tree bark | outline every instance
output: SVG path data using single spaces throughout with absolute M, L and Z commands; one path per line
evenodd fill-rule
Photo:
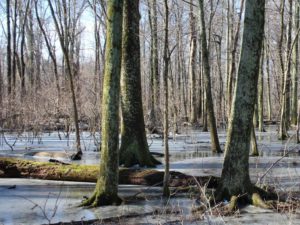
M 295 42 L 295 44 L 293 50 L 293 62 L 292 67 L 293 65 L 292 81 L 292 85 L 291 114 L 291 122 L 293 125 L 297 125 L 297 121 L 298 101 L 298 86 L 299 58 L 299 36 L 297 35 Z M 295 3 L 294 23 L 294 31 L 295 29 L 296 33 L 299 28 L 299 23 L 300 15 L 299 17 L 300 12 L 300 8 L 298 3 Z
M 203 0 L 199 0 L 200 21 L 201 25 L 201 32 L 202 54 L 202 58 L 204 69 L 204 79 L 206 95 L 206 100 L 208 119 L 210 130 L 211 144 L 211 148 L 212 152 L 217 153 L 218 153 L 222 152 L 220 146 L 217 131 L 216 122 L 214 113 L 214 109 L 211 91 L 210 69 L 209 58 L 209 54 L 207 44 L 206 34 L 204 10 Z
M 169 133 L 168 112 L 168 97 L 169 99 L 168 83 L 169 51 L 169 40 L 168 42 L 169 34 L 169 13 L 168 0 L 164 0 L 165 17 L 164 38 L 164 56 L 163 54 L 164 66 L 163 78 L 164 84 L 164 143 L 165 165 L 163 184 L 163 196 L 167 197 L 170 195 L 169 184 L 170 175 L 169 170 L 169 152 L 168 137 Z
M 141 166 L 154 166 L 159 163 L 150 153 L 146 137 L 144 118 L 143 112 L 141 86 L 140 50 L 139 25 L 140 16 L 139 11 L 139 1 L 124 0 L 123 13 L 122 49 L 122 59 L 121 82 L 121 103 L 122 115 L 121 136 L 120 159 L 120 164 L 129 167 L 138 164 Z
M 284 140 L 288 138 L 288 131 L 290 119 L 290 80 L 291 76 L 290 72 L 291 68 L 291 60 L 290 56 L 291 48 L 292 39 L 291 41 L 292 23 L 292 2 L 293 1 L 289 0 L 289 6 L 290 4 L 289 11 L 289 20 L 287 40 L 287 41 L 286 64 L 284 72 L 283 87 L 281 99 L 281 106 L 280 123 L 278 139 L 280 140 Z
M 118 188 L 119 146 L 119 106 L 120 84 L 121 59 L 122 37 L 121 32 L 122 34 L 123 0 L 112 0 L 107 3 L 107 28 L 105 62 L 106 60 L 103 88 L 101 134 L 101 156 L 100 171 L 94 192 L 91 197 L 84 202 L 83 205 L 88 206 L 94 206 L 120 204 L 121 200 L 118 196 Z
M 193 0 L 191 0 L 190 9 L 190 13 L 189 17 L 190 23 L 190 47 L 189 68 L 189 74 L 190 102 L 190 117 L 189 119 L 190 123 L 195 124 L 197 121 L 197 108 L 196 87 L 196 62 L 197 42 L 196 21 L 193 10 Z
M 257 88 L 259 69 L 259 64 L 264 32 L 264 22 L 265 0 L 254 0 L 252 1 L 246 1 L 243 37 L 237 81 L 234 97 L 233 105 L 231 113 L 229 127 L 227 133 L 227 138 L 225 150 L 225 158 L 221 178 L 221 182 L 217 190 L 217 199 L 221 200 L 225 199 L 230 200 L 232 196 L 237 196 L 247 194 L 247 197 L 253 193 L 253 186 L 250 181 L 249 170 L 250 133 L 253 126 L 253 119 L 254 107 L 257 100 Z
M 264 97 L 264 91 L 263 93 L 264 85 L 264 78 L 263 80 L 264 72 L 264 46 L 262 46 L 262 50 L 260 58 L 259 76 L 258 81 L 258 97 L 257 102 L 258 120 L 258 131 L 261 132 L 265 132 L 264 125 Z
M 8 95 L 10 95 L 12 90 L 11 86 L 12 80 L 11 75 L 11 28 L 10 23 L 11 19 L 10 12 L 10 0 L 6 0 L 6 10 L 7 34 L 7 70 L 7 80 L 8 84 L 7 87 L 7 91 Z

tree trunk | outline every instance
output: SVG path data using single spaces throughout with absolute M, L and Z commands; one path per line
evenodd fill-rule
M 62 49 L 65 62 L 70 87 L 72 103 L 73 115 L 74 124 L 75 128 L 76 144 L 76 151 L 77 151 L 72 157 L 73 160 L 77 160 L 81 159 L 82 155 L 82 153 L 80 139 L 79 121 L 77 105 L 76 98 L 74 80 L 74 76 L 72 67 L 71 62 L 74 62 L 72 61 L 71 60 L 72 54 L 70 54 L 69 47 L 68 43 L 66 43 L 67 39 L 63 37 L 67 37 L 69 36 L 65 36 L 61 30 L 58 23 L 53 6 L 50 0 L 48 0 L 48 4 L 49 4 L 52 17 L 54 21 L 55 27 L 58 34 L 59 41 Z
M 220 185 L 217 190 L 217 200 L 223 200 L 225 199 L 230 200 L 232 196 L 238 196 L 247 193 L 247 197 L 253 193 L 253 186 L 251 183 L 249 175 L 249 158 L 251 130 L 253 126 L 253 119 L 254 107 L 257 100 L 257 88 L 259 69 L 259 64 L 264 32 L 264 22 L 265 0 L 254 0 L 252 1 L 246 1 L 243 37 L 237 81 L 230 119 L 229 127 L 227 133 L 227 138 L 225 150 L 225 156 Z
M 113 0 L 107 2 L 107 19 L 106 54 L 105 59 L 106 61 L 104 78 L 103 91 L 102 107 L 101 154 L 100 171 L 95 189 L 93 195 L 82 204 L 87 206 L 90 205 L 95 206 L 116 204 L 120 204 L 121 200 L 118 196 L 118 178 L 119 156 L 118 152 L 119 150 L 119 105 L 120 83 L 122 36 L 122 24 L 123 0 Z
M 165 16 L 164 38 L 164 56 L 163 54 L 164 66 L 163 78 L 164 84 L 164 145 L 165 163 L 165 167 L 163 183 L 163 196 L 167 197 L 170 195 L 169 184 L 170 175 L 169 172 L 169 155 L 168 134 L 169 127 L 168 118 L 168 95 L 169 97 L 168 88 L 168 78 L 169 56 L 169 40 L 168 42 L 169 34 L 169 13 L 168 0 L 164 0 Z
M 266 63 L 267 81 L 267 102 L 268 116 L 268 120 L 271 121 L 272 119 L 272 115 L 271 98 L 271 89 L 270 72 L 270 55 L 269 44 L 266 39 L 265 42 L 265 48 L 266 52 L 265 53 L 266 59 Z
M 281 108 L 280 121 L 279 134 L 278 139 L 280 140 L 284 140 L 288 138 L 288 132 L 290 117 L 290 80 L 291 74 L 290 76 L 291 64 L 290 56 L 291 46 L 291 42 L 292 22 L 292 2 L 293 1 L 289 0 L 289 6 L 290 4 L 289 11 L 289 23 L 288 27 L 287 44 L 286 60 L 286 64 L 284 72 L 283 89 L 282 95 L 281 98 Z
M 217 132 L 216 122 L 214 113 L 214 109 L 211 91 L 210 69 L 209 60 L 209 54 L 207 46 L 206 35 L 204 9 L 203 0 L 199 0 L 199 5 L 201 29 L 201 33 L 202 53 L 202 58 L 204 69 L 204 79 L 206 95 L 206 100 L 208 119 L 210 130 L 211 144 L 211 148 L 212 152 L 217 153 L 222 152 L 220 146 L 218 137 Z
M 264 107 L 263 100 L 264 92 L 263 94 L 264 85 L 264 81 L 263 77 L 264 71 L 264 47 L 263 45 L 260 60 L 259 74 L 258 83 L 258 98 L 257 102 L 258 120 L 258 131 L 261 132 L 265 132 L 264 125 Z
M 160 105 L 160 80 L 159 73 L 158 52 L 158 40 L 157 9 L 157 5 L 156 0 L 152 0 L 152 3 L 149 3 L 150 11 L 150 15 L 149 22 L 150 20 L 151 42 L 151 55 L 150 59 L 151 63 L 150 70 L 151 68 L 151 80 L 150 84 L 151 92 L 151 103 L 150 116 L 149 121 L 147 125 L 149 129 L 154 131 L 157 130 L 158 122 L 158 113 Z
M 259 156 L 258 148 L 257 145 L 257 141 L 255 131 L 254 119 L 255 119 L 253 116 L 253 125 L 251 129 L 251 156 Z
M 140 17 L 139 10 L 139 1 L 124 0 L 122 43 L 122 61 L 121 84 L 121 101 L 122 117 L 121 136 L 120 159 L 120 164 L 123 164 L 128 167 L 138 164 L 141 166 L 154 166 L 159 163 L 150 153 L 146 137 L 142 103 L 141 82 L 140 53 L 139 24 Z
M 11 19 L 10 12 L 10 0 L 6 0 L 6 10 L 7 34 L 7 69 L 7 80 L 8 84 L 7 87 L 7 91 L 8 95 L 10 95 L 12 90 L 11 85 L 12 81 L 11 76 L 11 28 L 10 23 Z
M 197 121 L 197 108 L 196 87 L 196 60 L 197 42 L 196 21 L 193 10 L 193 0 L 191 0 L 189 20 L 190 20 L 190 47 L 189 68 L 189 72 L 190 102 L 190 117 L 189 119 L 190 123 L 195 124 Z
M 297 121 L 298 101 L 298 86 L 299 58 L 299 36 L 297 35 L 295 42 L 295 44 L 293 50 L 293 62 L 292 67 L 293 65 L 292 81 L 292 85 L 291 114 L 291 122 L 293 125 L 297 125 Z M 299 4 L 295 2 L 294 24 L 294 31 L 295 29 L 296 33 L 299 28 L 299 23 L 300 15 L 299 17 L 300 9 Z

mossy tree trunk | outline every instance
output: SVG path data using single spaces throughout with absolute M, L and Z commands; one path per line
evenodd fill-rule
M 259 69 L 259 64 L 264 32 L 264 22 L 265 0 L 254 0 L 252 1 L 246 1 L 245 9 L 243 38 L 241 51 L 241 55 L 238 72 L 237 83 L 235 89 L 231 114 L 227 136 L 225 151 L 225 158 L 221 178 L 221 182 L 217 190 L 217 199 L 221 200 L 225 199 L 230 200 L 232 196 L 237 196 L 246 194 L 247 197 L 254 192 L 254 188 L 250 181 L 249 172 L 249 158 L 251 130 L 253 126 L 253 119 L 254 107 L 257 100 L 257 88 Z
M 122 117 L 121 136 L 120 159 L 120 164 L 123 164 L 127 167 L 137 164 L 141 166 L 154 166 L 159 163 L 150 153 L 146 137 L 142 103 L 141 84 L 140 52 L 139 25 L 140 16 L 139 11 L 139 0 L 132 1 L 128 0 L 124 0 L 123 13 L 122 51 L 121 91 L 121 101 Z
M 199 8 L 200 18 L 201 30 L 200 28 L 201 36 L 202 53 L 203 71 L 206 96 L 206 101 L 208 120 L 209 125 L 210 129 L 211 145 L 211 151 L 217 153 L 222 152 L 220 146 L 217 131 L 216 122 L 212 97 L 211 88 L 210 72 L 209 55 L 207 44 L 206 31 L 205 24 L 204 5 L 203 0 L 199 0 Z
M 292 88 L 291 117 L 291 122 L 293 125 L 297 125 L 297 120 L 298 100 L 298 86 L 299 58 L 299 37 L 298 35 L 294 38 L 296 38 L 294 47 L 293 48 L 293 62 L 292 67 L 293 65 L 292 82 Z M 300 15 L 299 17 L 300 12 L 300 8 L 298 3 L 295 3 L 294 23 L 294 31 L 295 29 L 296 33 L 299 28 L 299 23 Z
M 104 78 L 102 106 L 101 153 L 100 171 L 95 189 L 93 195 L 82 204 L 85 206 L 96 206 L 105 205 L 120 204 L 121 200 L 118 196 L 118 178 L 119 156 L 118 152 L 119 150 L 119 106 L 120 84 L 121 58 L 121 42 L 122 24 L 123 0 L 112 0 L 107 2 L 107 23 L 106 46 L 105 58 L 106 60 Z

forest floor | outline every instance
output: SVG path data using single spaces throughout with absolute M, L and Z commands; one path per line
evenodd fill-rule
M 169 199 L 162 199 L 161 194 L 161 187 L 152 187 L 129 185 L 120 185 L 120 196 L 127 199 L 132 196 L 132 200 L 120 206 L 110 206 L 93 209 L 85 209 L 77 207 L 83 198 L 90 195 L 94 187 L 94 183 L 84 183 L 60 181 L 54 181 L 27 179 L 0 179 L 0 224 L 53 224 L 63 222 L 69 224 L 197 224 L 300 224 L 300 208 L 296 206 L 289 206 L 277 213 L 277 209 L 268 210 L 250 206 L 243 207 L 232 216 L 222 216 L 222 212 L 218 213 L 214 210 L 208 209 L 204 214 L 196 211 L 200 203 L 196 195 L 188 193 L 178 193 Z M 275 190 L 296 200 L 300 200 L 300 145 L 296 145 L 293 137 L 287 142 L 277 141 L 276 126 L 270 126 L 265 133 L 257 132 L 259 150 L 261 157 L 250 157 L 250 170 L 252 182 L 264 185 L 271 185 Z M 182 133 L 176 136 L 175 140 L 170 138 L 171 170 L 178 171 L 194 176 L 205 176 L 209 175 L 220 176 L 223 160 L 223 155 L 212 155 L 209 150 L 210 142 L 209 133 L 199 131 L 188 128 L 183 128 Z M 46 161 L 54 156 L 60 160 L 70 162 L 64 157 L 72 151 L 73 135 L 68 139 L 61 134 L 62 140 L 58 138 L 58 133 L 40 134 L 39 138 L 33 137 L 30 133 L 22 134 L 9 133 L 2 136 L 0 144 L 0 156 L 7 156 Z M 99 141 L 99 137 L 83 132 L 82 137 L 85 148 L 83 160 L 78 163 L 87 164 L 99 164 L 99 153 L 94 151 L 96 148 L 95 143 Z M 148 141 L 152 152 L 163 153 L 162 138 L 152 136 Z M 225 141 L 225 132 L 220 131 L 219 135 L 223 148 Z M 163 164 L 156 169 L 163 170 Z

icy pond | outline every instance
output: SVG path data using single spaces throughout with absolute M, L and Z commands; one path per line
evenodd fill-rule
M 175 198 L 167 199 L 161 199 L 161 187 L 152 187 L 120 185 L 120 196 L 142 195 L 148 200 L 132 202 L 127 205 L 103 207 L 95 209 L 84 209 L 76 207 L 85 196 L 89 196 L 94 188 L 94 183 L 82 183 L 25 179 L 0 179 L 0 224 L 45 224 L 62 222 L 83 221 L 97 219 L 106 221 L 107 218 L 119 218 L 118 222 L 104 222 L 99 224 L 300 224 L 300 210 L 295 214 L 281 214 L 268 210 L 264 210 L 249 206 L 241 210 L 239 215 L 228 217 L 219 217 L 213 216 L 208 213 L 200 221 L 190 210 L 197 204 L 196 200 L 186 195 L 180 195 Z M 291 139 L 285 142 L 277 141 L 276 126 L 267 126 L 267 132 L 256 132 L 260 157 L 250 157 L 250 171 L 252 181 L 271 184 L 279 191 L 292 192 L 300 192 L 300 145 L 295 145 L 294 133 L 290 131 Z M 181 134 L 177 135 L 170 135 L 171 170 L 179 171 L 189 175 L 211 175 L 220 176 L 223 160 L 223 154 L 212 155 L 210 151 L 210 138 L 208 132 L 203 132 L 186 127 L 182 129 Z M 63 156 L 72 152 L 74 141 L 74 134 L 67 138 L 63 133 L 54 132 L 39 134 L 35 136 L 31 133 L 6 133 L 0 137 L 0 156 L 6 156 L 46 161 L 55 153 L 59 156 L 58 159 L 68 162 Z M 81 136 L 84 149 L 83 160 L 75 163 L 92 164 L 99 164 L 100 156 L 96 146 L 100 139 L 98 134 L 92 135 L 84 131 Z M 149 135 L 148 140 L 151 152 L 163 153 L 162 138 Z M 224 148 L 226 136 L 225 131 L 220 131 L 219 136 L 222 147 Z M 156 169 L 163 170 L 163 164 Z M 36 154 L 41 151 L 45 154 Z

